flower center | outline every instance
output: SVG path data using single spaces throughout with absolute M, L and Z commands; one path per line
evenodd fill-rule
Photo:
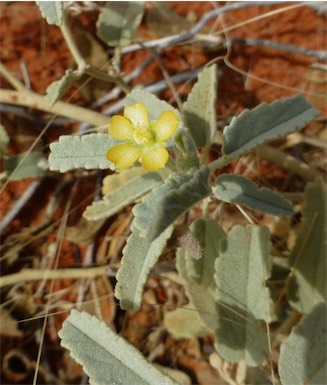
M 142 127 L 135 127 L 133 134 L 133 139 L 137 145 L 138 144 L 143 145 L 148 144 L 153 140 L 153 136 L 151 132 L 146 128 Z

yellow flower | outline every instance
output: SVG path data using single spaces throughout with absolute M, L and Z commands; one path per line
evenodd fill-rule
M 108 132 L 115 139 L 125 141 L 125 143 L 119 144 L 109 149 L 106 155 L 107 159 L 115 164 L 116 168 L 123 169 L 129 167 L 138 160 L 140 160 L 144 168 L 149 171 L 155 171 L 166 166 L 169 156 L 169 154 L 165 147 L 165 141 L 171 137 L 175 132 L 179 122 L 177 115 L 172 111 L 169 110 L 162 112 L 156 121 L 150 121 L 148 115 L 148 111 L 143 103 L 138 102 L 124 109 L 124 116 L 114 115 L 111 120 Z

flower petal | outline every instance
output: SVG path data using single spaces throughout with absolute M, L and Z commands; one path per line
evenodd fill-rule
M 108 151 L 106 155 L 107 159 L 115 164 L 116 168 L 122 169 L 130 167 L 140 156 L 142 152 L 142 149 L 127 143 L 123 143 L 125 144 L 120 144 L 112 147 Z
M 179 119 L 176 114 L 172 111 L 168 110 L 160 114 L 160 115 L 154 124 L 154 128 L 156 135 L 156 139 L 158 142 L 162 142 L 167 140 L 168 139 L 173 135 L 176 130 L 179 123 Z
M 142 166 L 147 170 L 152 172 L 165 167 L 165 165 L 167 162 L 169 158 L 169 154 L 167 150 L 163 147 L 159 146 L 155 148 L 144 154 L 141 158 Z
M 138 102 L 124 109 L 124 116 L 130 120 L 135 127 L 141 127 L 145 129 L 149 129 L 150 124 L 149 123 L 148 112 L 144 104 L 140 102 Z
M 108 131 L 110 135 L 111 136 L 115 139 L 120 140 L 130 141 L 133 139 L 133 135 L 134 129 L 131 123 L 131 122 L 126 118 L 122 116 L 116 115 L 111 118 L 111 119 Z

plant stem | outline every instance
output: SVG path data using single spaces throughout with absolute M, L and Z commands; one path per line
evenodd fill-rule
M 0 62 L 0 72 L 15 89 L 19 91 L 23 91 L 27 90 L 23 83 L 18 80 L 3 64 L 4 63 Z
M 18 283 L 30 281 L 34 281 L 46 279 L 46 280 L 65 279 L 93 278 L 100 276 L 107 275 L 114 272 L 106 265 L 104 266 L 93 267 L 85 268 L 71 268 L 51 270 L 35 269 L 24 269 L 20 272 L 0 277 L 0 288 L 10 285 L 14 285 Z
M 43 96 L 28 90 L 20 91 L 6 90 L 0 89 L 0 103 L 5 103 L 17 105 L 21 105 L 26 107 L 33 108 L 51 113 L 53 114 L 67 117 L 77 121 L 87 122 L 93 126 L 107 125 L 111 119 L 97 112 L 67 103 L 59 101 L 52 106 L 49 105 L 49 104 Z

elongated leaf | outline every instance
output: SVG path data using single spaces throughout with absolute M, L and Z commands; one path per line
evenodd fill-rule
M 326 364 L 327 360 L 327 355 L 326 348 L 327 344 L 326 333 L 326 304 L 321 302 L 315 305 L 307 315 L 305 315 L 299 324 L 293 328 L 291 334 L 281 346 L 281 351 L 279 361 L 279 372 L 282 384 L 285 385 L 303 384 L 310 385 L 325 385 L 327 382 L 326 374 L 327 370 Z
M 152 191 L 143 198 L 141 203 L 137 204 L 133 209 L 134 219 L 134 226 L 140 230 L 140 236 L 145 238 L 148 231 L 152 228 L 153 224 L 154 215 L 157 211 L 159 201 L 165 198 L 165 197 L 170 191 L 175 190 L 183 184 L 190 180 L 190 176 L 185 173 L 181 172 L 177 172 L 170 175 L 166 180 L 164 184 L 159 186 Z
M 215 64 L 205 69 L 199 74 L 197 83 L 193 86 L 192 90 L 189 94 L 183 108 L 186 126 L 187 126 L 195 142 L 198 147 L 209 146 L 212 142 L 217 128 L 216 115 L 217 83 L 217 66 Z
M 101 10 L 96 24 L 97 28 L 97 33 L 100 38 L 109 45 L 115 47 L 119 46 L 121 47 L 130 43 L 142 19 L 144 11 L 144 2 L 134 1 L 117 1 L 115 2 L 107 2 L 105 6 Z
M 48 163 L 43 153 L 39 152 L 32 152 L 28 154 L 21 154 L 9 157 L 5 160 L 4 165 L 4 169 L 8 172 L 10 180 L 18 180 L 26 178 L 35 177 L 40 177 L 46 174 L 48 170 Z M 17 170 L 16 168 L 20 163 L 24 159 L 22 163 Z
M 177 383 L 170 378 L 159 371 L 144 358 L 137 349 L 115 333 L 103 322 L 85 312 L 79 312 L 72 310 L 71 314 L 65 321 L 62 328 L 59 332 L 59 336 L 62 340 L 61 345 L 70 350 L 70 354 L 78 363 L 82 364 L 85 372 L 90 378 L 90 384 L 95 385 L 113 384 L 120 385 L 132 384 L 139 385 L 161 384 L 170 385 L 177 385 Z
M 218 301 L 220 305 L 218 308 L 219 320 L 216 332 L 217 341 L 216 348 L 219 354 L 228 361 L 237 362 L 243 359 L 251 366 L 255 366 L 268 357 L 268 339 L 261 326 L 260 320 L 270 321 L 271 317 L 269 289 L 265 286 L 265 282 L 269 277 L 271 272 L 272 260 L 270 253 L 271 244 L 269 238 L 269 232 L 268 228 L 252 225 L 247 227 L 237 226 L 233 227 L 228 236 L 226 245 L 221 249 L 220 256 L 216 261 L 216 273 L 215 277 L 218 289 Z
M 113 215 L 132 202 L 157 186 L 163 183 L 164 179 L 169 175 L 169 169 L 163 169 L 156 172 L 147 172 L 143 169 L 139 168 L 142 172 L 141 174 L 137 173 L 134 177 L 131 174 L 134 169 L 128 170 L 124 170 L 123 175 L 127 173 L 132 176 L 132 177 L 125 181 L 123 177 L 123 183 L 111 191 L 104 199 L 93 203 L 90 207 L 89 205 L 83 215 L 87 220 L 97 220 L 102 218 L 106 218 Z M 120 174 L 116 175 L 112 175 L 106 176 L 107 180 L 112 179 L 116 181 Z
M 59 26 L 62 24 L 63 16 L 63 11 L 64 5 L 63 1 L 35 1 L 38 6 L 42 15 L 47 21 L 48 25 L 55 25 Z
M 74 73 L 74 71 L 70 69 L 68 69 L 62 78 L 50 84 L 47 88 L 45 97 L 51 107 L 56 102 L 62 98 L 66 91 L 78 78 Z
M 327 234 L 327 216 L 326 187 L 324 183 L 318 181 L 308 184 L 305 190 L 303 216 L 303 220 L 296 244 L 292 250 L 289 259 L 289 266 L 294 269 L 295 273 L 291 279 L 287 289 L 289 299 L 293 307 L 304 313 L 309 312 L 319 301 L 326 301 L 326 254 L 327 250 L 326 246 Z
M 89 134 L 81 137 L 77 136 L 60 136 L 59 141 L 51 144 L 50 147 L 51 152 L 49 158 L 50 170 L 64 172 L 78 168 L 93 169 L 115 169 L 114 164 L 106 159 L 106 153 L 110 147 L 114 146 L 119 142 L 113 139 L 109 135 L 97 133 L 99 134 Z
M 8 144 L 9 142 L 9 137 L 6 131 L 4 126 L 0 124 L 0 156 L 2 156 L 6 153 Z
M 217 323 L 217 312 L 216 291 L 217 287 L 214 276 L 215 270 L 215 262 L 219 255 L 220 242 L 225 238 L 225 233 L 215 221 L 208 219 L 205 220 L 199 219 L 192 224 L 190 228 L 193 235 L 198 239 L 202 249 L 202 258 L 198 259 L 194 259 L 192 251 L 188 248 L 178 250 L 176 262 L 176 268 L 186 283 L 185 290 L 187 296 L 191 303 L 197 310 L 204 324 L 212 331 L 216 329 Z
M 167 241 L 170 237 L 173 231 L 173 227 L 168 228 L 154 240 L 151 242 L 141 237 L 140 232 L 134 225 L 135 218 L 132 224 L 132 233 L 129 237 L 123 252 L 122 264 L 116 276 L 117 282 L 115 290 L 115 295 L 120 301 L 120 305 L 122 309 L 137 310 L 140 308 L 141 304 L 143 289 L 151 269 L 158 260 L 166 245 Z
M 174 183 L 173 175 L 170 180 L 172 188 L 163 189 L 164 194 L 161 193 L 158 197 L 155 196 L 156 192 L 152 192 L 151 196 L 146 198 L 142 203 L 134 207 L 133 212 L 136 218 L 135 224 L 142 231 L 141 236 L 145 237 L 149 240 L 153 240 L 169 226 L 183 213 L 192 207 L 196 203 L 208 196 L 211 192 L 208 180 L 210 170 L 206 165 L 195 172 L 190 180 L 184 173 L 182 178 L 178 178 L 178 182 Z
M 216 198 L 226 202 L 243 205 L 254 210 L 278 216 L 291 216 L 293 213 L 293 209 L 291 203 L 278 194 L 266 188 L 258 188 L 254 182 L 242 176 L 234 174 L 221 174 L 216 180 L 216 184 L 213 188 L 213 192 Z
M 321 114 L 321 112 L 309 104 L 301 94 L 284 100 L 277 100 L 271 104 L 262 103 L 252 110 L 245 110 L 237 117 L 232 118 L 230 125 L 224 127 L 223 138 L 224 140 L 222 149 L 224 154 L 228 154 L 233 158 L 238 158 L 262 144 L 301 129 L 309 122 Z

